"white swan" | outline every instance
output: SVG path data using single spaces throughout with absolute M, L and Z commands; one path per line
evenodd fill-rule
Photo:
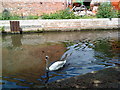
M 59 69 L 63 67 L 66 63 L 66 60 L 62 61 L 61 59 L 61 61 L 57 61 L 52 64 L 52 65 L 48 67 L 48 65 L 49 57 L 47 55 L 45 61 L 46 59 L 46 70 L 50 71 L 54 71 Z M 64 59 L 66 59 L 67 56 L 66 55 Z

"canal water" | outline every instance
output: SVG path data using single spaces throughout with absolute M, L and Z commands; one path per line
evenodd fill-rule
M 20 34 L 14 35 L 3 35 L 2 38 L 2 74 L 0 77 L 0 86 L 3 88 L 27 88 L 44 87 L 46 84 L 60 79 L 72 77 L 78 75 L 80 75 L 94 71 L 97 71 L 106 68 L 112 67 L 118 65 L 120 65 L 120 61 L 118 61 L 119 52 L 118 54 L 120 44 L 118 40 L 118 31 L 83 31 L 79 32 L 60 32 L 44 33 L 28 34 L 18 35 Z M 45 55 L 49 56 L 49 64 L 50 64 L 58 60 L 60 60 L 64 58 L 67 53 L 67 59 L 66 57 L 67 62 L 63 68 L 57 71 L 46 72 L 46 66 Z

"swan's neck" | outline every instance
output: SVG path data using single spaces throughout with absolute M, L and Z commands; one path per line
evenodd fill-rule
M 50 71 L 49 70 L 48 61 L 50 60 L 46 59 L 46 70 Z
M 46 74 L 46 78 L 45 83 L 47 83 L 49 79 L 49 71 L 47 71 Z

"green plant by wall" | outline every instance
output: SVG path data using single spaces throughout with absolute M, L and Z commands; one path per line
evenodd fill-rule
M 19 15 L 11 15 L 10 19 L 8 20 L 20 20 L 21 19 Z
M 29 15 L 24 17 L 26 18 L 23 18 L 19 15 L 10 13 L 7 9 L 3 9 L 5 10 L 1 13 L 0 14 L 0 20 L 21 20 L 28 19 L 26 20 L 33 19 L 38 19 L 40 17 L 36 15 L 37 16 L 33 15 Z
M 80 16 L 75 16 L 73 12 L 69 12 L 69 10 L 63 10 L 59 11 L 55 13 L 48 14 L 44 14 L 42 15 L 42 19 L 78 19 L 79 17 Z
M 2 20 L 2 13 L 0 13 L 0 20 Z
M 117 13 L 117 17 L 120 18 L 120 10 L 119 10 L 115 13 Z
M 98 9 L 98 11 L 96 15 L 98 18 L 112 18 L 117 17 L 117 15 L 116 11 L 115 11 L 110 3 L 104 2 L 106 3 L 101 3 L 101 4 Z
M 40 17 L 38 16 L 29 15 L 28 17 L 27 15 L 27 19 L 38 19 Z
M 10 18 L 10 13 L 6 8 L 2 13 L 2 20 L 9 20 Z
M 0 26 L 0 30 L 1 32 L 5 32 L 5 27 L 3 25 L 1 28 Z

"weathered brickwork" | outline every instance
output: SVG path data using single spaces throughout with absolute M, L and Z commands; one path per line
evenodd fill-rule
M 1 4 L 0 8 L 2 8 L 0 12 L 0 13 L 5 9 L 9 10 L 12 14 L 17 14 L 25 16 L 30 15 L 42 15 L 44 13 L 52 13 L 57 11 L 62 10 L 66 8 L 66 3 L 64 2 L 1 2 Z

